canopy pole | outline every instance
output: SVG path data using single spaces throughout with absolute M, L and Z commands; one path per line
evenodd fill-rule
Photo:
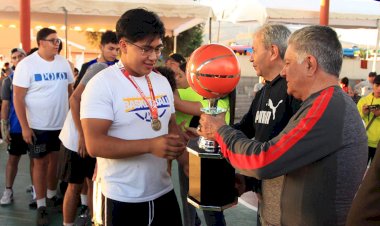
M 177 51 L 177 37 L 175 34 L 173 37 L 173 53 L 176 53 Z
M 30 21 L 30 0 L 21 0 L 20 3 L 20 37 L 22 48 L 27 52 L 29 52 L 31 47 L 31 37 L 30 32 L 31 34 Z
M 379 48 L 380 34 L 380 21 L 378 18 L 377 20 L 377 38 L 375 51 L 372 67 L 372 72 L 375 72 L 376 70 L 377 56 Z
M 212 19 L 210 16 L 209 21 L 209 44 L 211 44 L 212 38 L 211 34 L 212 32 Z
M 68 59 L 68 26 L 67 28 L 68 24 L 67 23 L 68 13 L 67 9 L 64 7 L 62 7 L 62 9 L 64 12 L 64 16 L 65 32 L 65 41 L 66 39 L 65 47 L 65 51 L 66 59 Z
M 320 7 L 320 25 L 327 26 L 329 25 L 329 0 L 321 0 Z

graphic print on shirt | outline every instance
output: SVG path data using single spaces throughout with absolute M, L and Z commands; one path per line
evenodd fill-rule
M 123 100 L 125 104 L 125 111 L 126 113 L 130 112 L 134 112 L 136 116 L 142 120 L 143 120 L 150 123 L 151 121 L 151 113 L 148 106 L 147 105 L 142 97 L 135 97 L 133 98 L 124 98 Z M 167 95 L 162 95 L 154 97 L 156 98 L 156 99 L 159 116 L 160 119 L 166 112 L 170 107 L 170 103 L 169 99 Z M 147 97 L 147 98 L 151 105 L 151 96 Z
M 55 72 L 51 73 L 46 73 L 38 74 L 34 74 L 34 80 L 37 82 L 42 81 L 46 81 L 63 80 L 67 80 L 68 78 L 67 72 Z
M 284 100 L 280 100 L 276 105 L 274 105 L 272 100 L 270 99 L 268 99 L 268 103 L 265 105 L 268 106 L 270 109 L 270 111 L 257 111 L 256 114 L 255 119 L 255 123 L 264 124 L 269 124 L 269 122 L 272 115 L 273 117 L 272 121 L 273 120 L 275 120 L 276 116 L 276 111 L 279 106 L 283 101 Z

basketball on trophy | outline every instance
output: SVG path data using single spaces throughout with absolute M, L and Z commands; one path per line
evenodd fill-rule
M 230 48 L 219 44 L 207 44 L 209 45 L 204 45 L 195 50 L 191 55 L 188 61 L 186 73 L 187 79 L 190 85 L 197 93 L 206 98 L 217 98 L 225 96 L 234 90 L 238 83 L 240 78 L 240 66 L 235 54 Z

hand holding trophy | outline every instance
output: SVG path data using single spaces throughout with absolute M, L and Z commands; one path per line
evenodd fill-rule
M 200 137 L 198 142 L 193 140 L 189 142 L 187 149 L 189 153 L 189 185 L 188 202 L 196 207 L 204 210 L 221 211 L 237 203 L 237 194 L 234 187 L 235 181 L 235 174 L 234 170 L 222 156 L 218 144 L 214 141 Z M 240 78 L 240 67 L 237 59 L 233 51 L 225 46 L 217 44 L 202 45 L 192 53 L 188 62 L 186 74 L 188 82 L 195 92 L 208 99 L 209 103 L 208 107 L 201 109 L 205 114 L 216 115 L 226 111 L 227 109 L 218 108 L 217 104 L 219 98 L 224 97 L 234 90 L 238 83 Z
M 207 114 L 216 115 L 224 112 L 228 109 L 222 109 L 217 107 L 218 99 L 227 95 L 234 90 L 238 83 L 240 78 L 240 65 L 233 51 L 229 48 L 225 46 L 217 44 L 210 44 L 208 45 L 204 45 L 195 50 L 190 57 L 189 61 L 188 61 L 186 74 L 189 85 L 199 94 L 209 100 L 209 106 L 206 108 L 202 108 L 201 111 Z M 216 142 L 208 140 L 200 136 L 199 143 L 199 148 L 207 152 L 215 153 L 219 153 L 219 148 Z

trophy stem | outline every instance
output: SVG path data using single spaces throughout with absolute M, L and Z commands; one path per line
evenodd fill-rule
M 217 106 L 219 98 L 212 98 L 210 99 L 209 100 L 209 110 L 211 114 L 211 115 L 215 116 L 217 113 Z

